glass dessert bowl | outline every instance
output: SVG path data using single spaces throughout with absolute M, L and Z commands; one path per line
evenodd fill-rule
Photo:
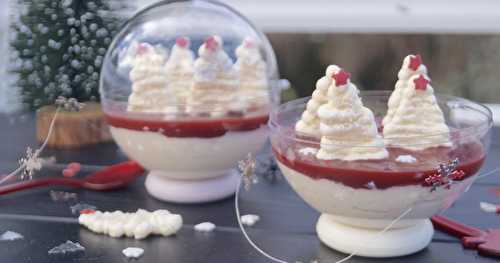
M 278 90 L 283 81 L 279 81 L 274 53 L 266 37 L 245 18 L 229 7 L 218 2 L 198 1 L 162 1 L 143 10 L 126 23 L 113 42 L 104 59 L 101 77 L 101 97 L 104 111 L 114 139 L 125 153 L 150 171 L 146 181 L 146 188 L 150 194 L 161 200 L 185 203 L 207 202 L 224 198 L 234 193 L 239 177 L 233 170 L 237 163 L 249 153 L 254 153 L 262 147 L 268 135 L 267 123 L 271 107 L 278 102 Z
M 403 104 L 412 100 L 415 105 L 419 102 L 429 108 L 436 102 L 432 111 L 419 112 L 419 106 L 409 109 L 415 113 L 397 116 L 406 112 L 400 108 L 395 116 L 402 122 L 395 126 L 382 117 L 389 115 L 391 91 L 373 91 L 359 92 L 346 76 L 341 76 L 336 66 L 334 74 L 330 65 L 325 77 L 318 81 L 312 97 L 295 100 L 284 104 L 273 110 L 270 119 L 272 150 L 280 169 L 291 186 L 301 198 L 322 214 L 319 219 L 316 228 L 320 240 L 328 246 L 344 253 L 370 257 L 392 257 L 410 254 L 425 248 L 432 239 L 433 228 L 429 218 L 447 209 L 473 182 L 486 156 L 490 142 L 492 122 L 491 112 L 484 106 L 462 98 L 430 94 L 431 87 L 426 84 L 422 90 L 416 83 L 415 94 L 427 92 L 429 96 L 422 100 L 405 99 Z M 431 124 L 428 120 L 443 121 L 440 125 Z M 416 132 L 401 129 L 406 124 Z M 413 118 L 427 118 L 421 122 L 413 122 Z M 308 125 L 316 121 L 316 127 L 312 129 Z M 426 132 L 427 127 L 431 127 L 435 133 Z M 407 133 L 390 132 L 398 129 Z M 437 126 L 449 131 L 441 132 Z M 439 114 L 442 109 L 442 120 Z

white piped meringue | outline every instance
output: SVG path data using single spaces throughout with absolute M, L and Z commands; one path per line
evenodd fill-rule
M 168 81 L 164 69 L 164 65 L 165 57 L 155 50 L 155 48 L 146 43 L 141 43 L 139 46 L 133 67 L 130 73 L 130 79 L 132 83 L 132 93 L 129 97 L 128 102 L 128 111 L 157 113 L 172 112 L 176 112 L 176 106 L 172 106 L 176 104 L 175 98 L 167 88 Z
M 259 46 L 257 42 L 250 38 L 246 38 L 236 50 L 235 54 L 237 58 L 237 60 L 234 66 L 239 75 L 240 83 L 240 95 L 251 104 L 257 106 L 264 105 L 269 102 L 268 91 L 267 66 L 263 59 L 259 50 Z
M 401 102 L 391 121 L 384 126 L 383 133 L 386 144 L 411 150 L 422 150 L 428 148 L 442 146 L 449 147 L 453 145 L 450 140 L 449 127 L 446 125 L 443 113 L 436 100 L 432 86 L 428 83 L 423 87 L 417 87 L 416 83 L 421 79 L 430 82 L 429 78 L 424 74 L 412 76 L 409 80 L 408 87 L 403 91 Z
M 321 105 L 325 104 L 328 100 L 327 93 L 330 86 L 332 82 L 332 75 L 338 72 L 341 69 L 336 65 L 331 65 L 326 68 L 325 75 L 316 82 L 316 88 L 313 93 L 311 98 L 308 102 L 305 110 L 302 115 L 300 120 L 296 124 L 295 129 L 297 132 L 307 136 L 316 137 L 321 137 L 320 133 L 319 126 L 320 121 L 318 115 L 318 110 Z
M 334 79 L 328 90 L 328 102 L 319 107 L 318 114 L 320 121 L 320 126 L 321 138 L 320 149 L 316 155 L 318 159 L 329 160 L 335 159 L 349 161 L 355 160 L 382 159 L 387 157 L 388 153 L 384 146 L 383 141 L 378 133 L 373 113 L 368 108 L 364 107 L 360 97 L 358 96 L 359 91 L 355 85 L 351 83 L 346 72 L 341 70 L 334 77 L 343 77 L 345 84 L 338 82 Z
M 124 213 L 120 211 L 110 212 L 104 212 L 99 211 L 89 214 L 81 214 L 79 217 L 79 223 L 95 233 L 105 234 L 116 238 L 124 236 L 131 237 L 138 239 L 142 239 L 152 234 L 167 236 L 175 234 L 182 226 L 182 217 L 177 214 L 172 214 L 166 210 L 158 210 L 154 212 L 150 212 L 140 209 L 134 213 Z
M 382 122 L 384 126 L 389 123 L 392 119 L 395 112 L 398 108 L 401 102 L 403 91 L 407 89 L 409 79 L 413 76 L 421 74 L 427 74 L 427 69 L 425 65 L 421 63 L 416 70 L 410 69 L 410 64 L 412 59 L 417 59 L 421 61 L 420 55 L 409 55 L 404 58 L 402 66 L 398 73 L 398 80 L 395 85 L 395 88 L 390 97 L 388 101 L 388 108 L 387 113 Z

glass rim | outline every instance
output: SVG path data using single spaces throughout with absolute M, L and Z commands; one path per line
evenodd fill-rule
M 279 136 L 299 143 L 316 146 L 321 144 L 329 146 L 338 147 L 368 148 L 383 147 L 389 148 L 402 147 L 422 147 L 428 145 L 444 144 L 447 142 L 452 142 L 461 140 L 486 133 L 493 127 L 493 122 L 492 111 L 483 104 L 460 97 L 449 95 L 439 94 L 435 94 L 438 101 L 456 101 L 476 106 L 479 113 L 483 114 L 487 118 L 479 124 L 463 128 L 456 128 L 459 132 L 459 136 L 454 136 L 453 132 L 445 133 L 439 133 L 415 136 L 395 137 L 381 138 L 384 143 L 383 145 L 360 145 L 355 140 L 345 144 L 321 143 L 320 138 L 303 136 L 299 133 L 290 133 L 291 130 L 295 131 L 295 127 L 281 125 L 277 119 L 280 112 L 287 108 L 305 107 L 311 96 L 296 99 L 282 104 L 271 109 L 268 125 L 271 133 L 271 137 L 278 132 Z M 425 139 L 444 136 L 449 136 L 449 140 L 441 142 L 423 143 L 386 143 L 389 141 L 399 139 L 405 140 L 420 139 Z M 388 98 L 393 90 L 369 90 L 367 91 L 360 91 L 360 96 L 362 100 L 368 97 L 383 97 Z

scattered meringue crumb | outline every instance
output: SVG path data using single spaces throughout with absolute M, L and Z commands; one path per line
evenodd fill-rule
M 144 249 L 136 247 L 127 247 L 126 249 L 122 250 L 122 253 L 128 258 L 132 258 L 136 259 L 140 257 L 144 254 Z
M 55 247 L 48 251 L 49 256 L 50 255 L 55 254 L 63 254 L 77 252 L 81 251 L 85 251 L 85 248 L 82 246 L 77 242 L 73 242 L 69 240 L 66 241 L 66 242 L 60 245 Z
M 417 160 L 414 156 L 410 155 L 399 155 L 396 159 L 397 162 L 404 163 L 415 163 Z
M 315 156 L 316 155 L 318 150 L 314 148 L 308 147 L 304 147 L 306 148 L 302 148 L 299 150 L 299 154 L 300 152 L 301 154 L 306 156 L 311 155 Z
M 490 203 L 484 202 L 480 202 L 480 207 L 484 212 L 491 213 L 496 213 L 500 212 L 500 209 L 495 205 Z
M 377 188 L 375 183 L 373 182 L 375 181 L 372 181 L 368 182 L 365 186 L 369 189 L 375 189 Z
M 216 227 L 216 225 L 210 222 L 204 222 L 199 224 L 198 224 L 194 226 L 194 230 L 200 232 L 213 232 Z
M 241 216 L 241 223 L 244 225 L 248 226 L 252 226 L 256 224 L 260 219 L 260 215 L 248 214 L 246 215 Z
M 23 239 L 24 237 L 20 234 L 16 232 L 11 231 L 7 231 L 0 235 L 0 241 L 11 241 Z

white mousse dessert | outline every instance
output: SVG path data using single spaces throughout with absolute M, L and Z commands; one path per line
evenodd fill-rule
M 411 207 L 411 213 L 394 225 L 398 227 L 410 226 L 447 208 L 473 181 L 473 177 L 484 160 L 484 151 L 482 145 L 476 142 L 461 142 L 460 147 L 426 147 L 414 146 L 420 144 L 445 146 L 449 144 L 448 128 L 444 122 L 443 115 L 436 102 L 432 90 L 425 75 L 417 75 L 410 77 L 407 85 L 401 92 L 399 105 L 392 118 L 384 127 L 384 136 L 386 131 L 396 136 L 394 143 L 405 144 L 405 147 L 386 147 L 385 141 L 379 133 L 374 116 L 371 110 L 364 106 L 356 86 L 350 82 L 349 74 L 342 70 L 337 70 L 329 76 L 327 69 L 327 75 L 331 80 L 319 80 L 315 93 L 323 92 L 322 96 L 317 95 L 307 102 L 306 110 L 295 125 L 291 122 L 298 114 L 296 110 L 304 105 L 293 102 L 280 108 L 271 119 L 272 137 L 272 148 L 280 169 L 290 184 L 303 199 L 320 212 L 328 214 L 337 221 L 345 224 L 371 228 L 383 228 L 394 219 Z M 441 164 L 445 164 L 457 157 L 460 161 L 456 169 L 464 172 L 464 176 L 457 179 L 461 182 L 447 185 L 435 177 Z M 422 139 L 407 141 L 408 137 L 431 133 L 441 134 L 436 139 Z M 380 97 L 375 96 L 364 99 L 372 99 L 371 103 L 379 103 Z M 411 160 L 402 160 L 402 156 L 411 156 Z M 302 135 L 309 134 L 309 138 Z
M 264 144 L 267 137 L 268 104 L 248 112 L 240 99 L 238 75 L 231 60 L 223 49 L 222 39 L 216 35 L 206 40 L 199 49 L 199 56 L 192 66 L 192 55 L 188 49 L 189 39 L 179 37 L 166 64 L 162 66 L 159 58 L 148 48 L 142 53 L 138 55 L 137 62 L 130 75 L 133 85 L 133 91 L 129 99 L 128 112 L 110 110 L 105 113 L 114 139 L 127 156 L 141 164 L 146 169 L 151 171 L 145 184 L 150 192 L 165 193 L 165 184 L 174 185 L 173 181 L 186 187 L 191 184 L 224 180 L 232 182 L 238 182 L 234 170 L 238 161 L 244 159 L 248 153 L 256 153 Z M 211 188 L 204 193 L 216 193 L 219 189 Z M 235 186 L 226 187 L 230 193 L 234 192 Z M 154 183 L 153 179 L 164 183 Z M 194 70 L 190 79 L 190 70 Z

